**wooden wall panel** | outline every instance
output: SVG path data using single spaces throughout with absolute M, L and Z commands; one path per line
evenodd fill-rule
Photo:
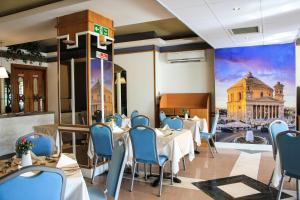
M 89 31 L 94 32 L 94 24 L 99 24 L 99 25 L 107 27 L 109 30 L 109 37 L 113 38 L 114 34 L 113 21 L 99 14 L 89 10 L 79 12 L 63 16 L 57 18 L 57 22 L 58 36 L 67 35 L 69 34 L 71 40 L 75 40 L 75 34 L 80 32 Z
M 211 108 L 210 93 L 168 93 L 170 94 L 165 94 L 161 95 L 160 100 L 160 111 L 164 111 L 167 115 L 172 116 L 176 115 L 181 116 L 183 116 L 183 109 L 187 109 L 189 112 L 190 117 L 198 116 L 198 117 L 206 119 L 209 127 L 210 129 Z

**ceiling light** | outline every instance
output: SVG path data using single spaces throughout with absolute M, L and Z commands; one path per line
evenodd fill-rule
M 234 6 L 233 11 L 239 11 L 240 9 L 240 7 L 235 7 Z

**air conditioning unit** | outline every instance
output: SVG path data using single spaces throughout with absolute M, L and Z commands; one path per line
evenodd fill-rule
M 205 51 L 203 50 L 199 50 L 195 51 L 189 51 L 177 52 L 173 52 L 167 53 L 167 61 L 170 63 L 189 62 L 205 62 L 206 60 Z

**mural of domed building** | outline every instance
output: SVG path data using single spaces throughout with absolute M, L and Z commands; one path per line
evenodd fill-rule
M 278 82 L 273 88 L 266 84 L 261 80 L 253 76 L 253 75 L 250 71 L 246 76 L 238 81 L 230 87 L 227 91 L 228 100 L 227 103 L 227 114 L 229 118 L 236 120 L 241 120 L 247 122 L 258 120 L 277 118 L 284 118 L 284 92 L 283 94 L 284 85 Z

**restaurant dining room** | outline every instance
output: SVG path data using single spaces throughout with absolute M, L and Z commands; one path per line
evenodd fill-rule
M 114 199 L 129 200 L 168 199 L 231 200 L 300 199 L 300 20 L 300 0 L 294 0 L 132 0 L 0 0 L 0 200 L 91 200 Z

